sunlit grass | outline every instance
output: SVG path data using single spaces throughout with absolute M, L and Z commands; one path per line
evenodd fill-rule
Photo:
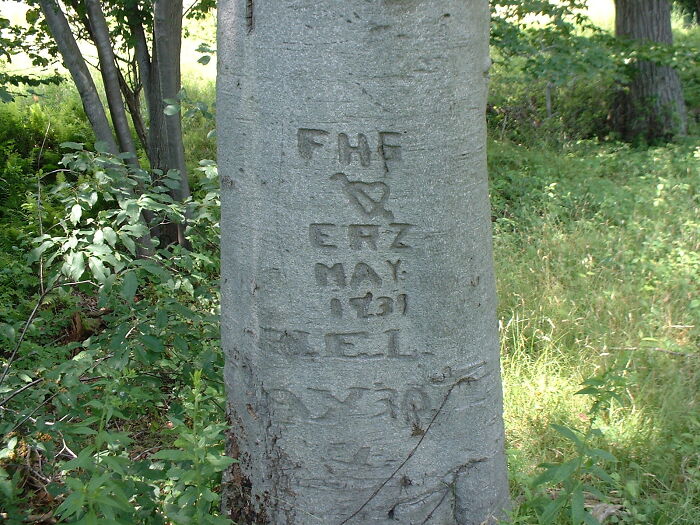
M 700 524 L 700 394 L 700 300 L 700 214 L 697 198 L 700 187 L 700 162 L 690 145 L 639 151 L 581 144 L 562 152 L 497 143 L 491 147 L 491 176 L 497 186 L 502 173 L 516 168 L 542 191 L 530 191 L 517 203 L 517 219 L 497 219 L 495 249 L 499 288 L 506 424 L 514 499 L 520 501 L 540 462 L 561 462 L 577 453 L 572 445 L 548 425 L 554 423 L 584 430 L 589 423 L 591 398 L 576 394 L 584 379 L 612 369 L 625 378 L 625 403 L 613 402 L 595 421 L 604 434 L 596 445 L 615 453 L 619 463 L 606 467 L 619 481 L 608 497 L 625 504 L 627 523 Z M 517 188 L 499 186 L 502 197 L 510 191 L 519 196 Z

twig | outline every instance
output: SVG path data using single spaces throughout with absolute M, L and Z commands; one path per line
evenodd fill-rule
M 61 450 L 57 453 L 56 452 L 56 457 L 57 457 L 65 451 L 66 451 L 66 455 L 72 459 L 78 458 L 77 457 L 77 456 L 68 446 L 65 441 L 66 440 L 62 438 L 62 442 L 63 446 Z
M 436 412 L 428 424 L 420 439 L 407 456 L 392 473 L 369 497 L 360 507 L 347 518 L 338 525 L 343 525 L 347 523 L 361 512 L 396 475 L 413 456 L 424 440 L 431 428 L 433 424 L 442 411 L 451 394 L 456 387 L 461 384 L 471 382 L 477 380 L 470 376 L 460 379 L 452 385 L 446 394 Z
M 58 394 L 58 392 L 52 395 L 46 399 L 41 403 L 30 413 L 21 421 L 14 426 L 10 433 L 15 431 L 21 426 L 28 420 L 32 418 L 30 417 L 39 410 L 43 406 L 55 398 Z
M 97 284 L 89 280 L 84 280 L 65 283 L 56 283 L 43 291 L 38 300 L 24 326 L 22 332 L 4 369 L 0 378 L 0 386 L 3 383 L 8 373 L 10 368 L 14 361 L 17 353 L 29 327 L 32 323 L 37 314 L 39 309 L 50 292 L 57 288 L 64 286 L 73 286 L 81 284 L 90 284 L 97 287 Z
M 422 521 L 421 525 L 426 525 L 433 516 L 434 512 L 441 506 L 447 496 L 448 493 L 450 492 L 451 486 L 448 485 L 443 495 L 437 504 L 430 512 L 423 522 Z
M 43 229 L 42 210 L 41 176 L 37 176 L 37 199 L 38 221 L 40 237 L 44 235 Z M 44 136 L 37 159 L 37 170 L 39 170 L 44 148 L 51 125 L 49 120 Z M 44 293 L 44 259 L 42 254 L 39 259 L 39 276 L 40 292 Z
M 40 307 L 43 303 L 47 296 L 54 287 L 50 287 L 41 294 L 34 308 L 24 326 L 21 334 L 6 365 L 0 378 L 0 386 L 3 383 L 16 356 L 18 350 L 30 325 L 33 321 Z
M 38 378 L 20 388 L 16 390 L 5 398 L 4 400 L 0 401 L 0 407 L 2 407 L 14 397 L 24 391 L 39 383 L 44 381 L 44 378 Z
M 137 461 L 144 457 L 144 456 L 150 452 L 155 450 L 161 448 L 161 444 L 156 446 L 152 447 L 145 450 L 136 455 L 133 459 L 133 461 Z

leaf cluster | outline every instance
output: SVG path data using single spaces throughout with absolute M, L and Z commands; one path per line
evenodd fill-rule
M 44 234 L 35 237 L 28 261 L 40 277 L 32 314 L 22 322 L 9 320 L 1 326 L 0 338 L 5 349 L 4 367 L 0 373 L 0 492 L 0 508 L 9 523 L 22 523 L 29 514 L 55 516 L 70 523 L 227 523 L 218 516 L 218 486 L 222 472 L 233 460 L 224 456 L 222 359 L 218 330 L 218 262 L 211 252 L 218 229 L 218 181 L 215 164 L 203 161 L 197 199 L 174 203 L 167 190 L 180 182 L 178 173 L 150 173 L 126 165 L 123 158 L 87 151 L 81 143 L 67 143 L 56 185 L 45 189 L 43 205 L 61 206 L 65 213 L 54 223 L 45 224 Z M 146 230 L 188 214 L 192 251 L 177 246 L 157 247 L 145 256 L 139 250 Z M 153 219 L 146 225 L 144 211 Z

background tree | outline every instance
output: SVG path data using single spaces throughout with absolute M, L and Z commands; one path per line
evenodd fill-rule
M 700 0 L 675 0 L 674 4 L 678 6 L 684 14 L 688 17 L 688 21 L 690 22 L 694 21 L 696 24 L 700 24 Z
M 174 200 L 183 201 L 190 195 L 182 136 L 180 101 L 180 56 L 183 16 L 200 17 L 214 6 L 213 0 L 197 0 L 183 12 L 183 0 L 126 1 L 66 0 L 62 4 L 55 0 L 31 0 L 31 4 L 41 7 L 29 12 L 27 19 L 34 23 L 25 33 L 37 38 L 39 43 L 49 35 L 78 89 L 87 115 L 97 139 L 105 144 L 108 151 L 125 153 L 129 163 L 137 166 L 137 149 L 132 136 L 132 126 L 140 144 L 148 159 L 149 167 L 158 173 L 176 170 L 180 173 L 179 185 L 169 190 Z M 78 45 L 79 40 L 87 41 L 96 47 L 110 119 L 101 101 L 86 61 Z M 154 234 L 166 243 L 186 243 L 183 224 L 170 224 L 154 228 Z M 142 93 L 147 113 L 142 112 Z M 44 26 L 49 32 L 42 32 Z
M 618 93 L 613 110 L 613 120 L 616 129 L 626 141 L 641 138 L 648 141 L 664 140 L 686 132 L 686 110 L 680 80 L 677 72 L 669 65 L 648 59 L 642 59 L 635 62 L 630 82 Z M 671 17 L 671 6 L 668 0 L 615 0 L 615 34 L 618 39 L 629 40 L 636 44 L 670 46 L 672 42 Z

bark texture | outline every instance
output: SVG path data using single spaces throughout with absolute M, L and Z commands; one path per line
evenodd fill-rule
M 158 99 L 153 101 L 156 105 L 156 111 L 163 113 L 166 106 L 165 100 L 178 98 L 181 88 L 180 59 L 181 45 L 183 4 L 182 0 L 154 0 L 154 45 L 153 57 L 154 71 L 160 92 Z M 158 167 L 178 170 L 180 174 L 180 189 L 170 192 L 175 200 L 182 201 L 190 196 L 190 191 L 186 167 L 182 134 L 181 115 L 178 110 L 177 114 L 158 116 L 157 124 L 163 127 L 157 130 L 165 134 L 159 138 L 164 144 L 162 150 L 165 154 L 164 166 Z M 185 224 L 173 224 L 167 233 L 168 241 L 187 246 L 188 242 L 184 234 Z M 153 136 L 152 144 L 158 138 Z
M 99 0 L 85 0 L 91 35 L 97 49 L 99 62 L 109 109 L 121 152 L 131 153 L 132 157 L 126 160 L 133 166 L 138 166 L 138 162 L 135 145 L 132 137 L 121 94 L 119 74 L 106 20 Z
M 615 127 L 625 140 L 634 140 L 640 138 L 650 141 L 670 139 L 674 135 L 684 134 L 686 130 L 686 110 L 679 76 L 673 68 L 646 61 L 639 61 L 635 67 L 636 71 L 630 84 L 618 94 L 613 112 L 613 119 Z M 668 0 L 616 0 L 616 37 L 645 42 L 672 43 L 671 8 Z
M 312 0 L 223 0 L 219 2 L 217 126 L 222 187 L 222 331 L 231 422 L 230 452 L 241 460 L 224 484 L 224 506 L 238 523 L 303 524 L 411 524 L 478 525 L 495 523 L 507 505 L 495 293 L 485 156 L 489 10 L 487 0 L 350 0 L 327 2 Z
M 109 152 L 117 154 L 119 150 L 95 85 L 63 12 L 55 0 L 38 0 L 50 31 L 55 40 L 64 63 L 72 78 L 80 95 L 82 103 L 89 121 L 95 133 L 96 139 L 104 143 Z

